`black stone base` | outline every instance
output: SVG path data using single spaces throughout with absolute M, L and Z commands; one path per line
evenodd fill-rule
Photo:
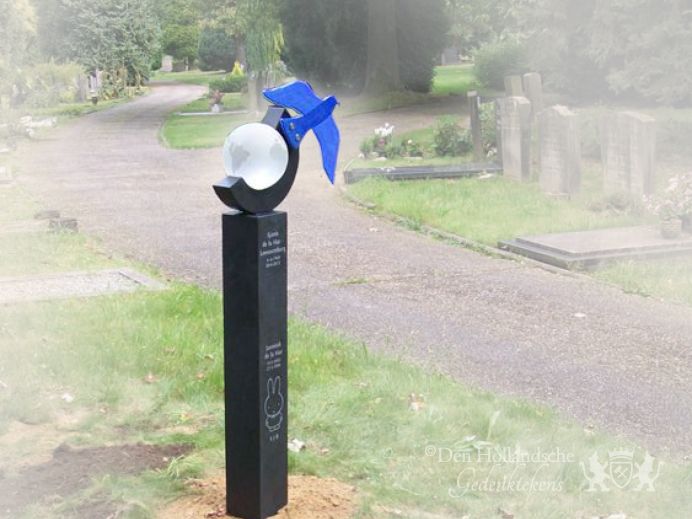
M 244 519 L 265 519 L 275 514 L 287 504 L 287 235 L 287 217 L 285 213 L 273 212 L 255 215 L 244 213 L 223 215 L 224 322 L 225 326 L 224 359 L 225 378 L 227 507 L 228 514 Z

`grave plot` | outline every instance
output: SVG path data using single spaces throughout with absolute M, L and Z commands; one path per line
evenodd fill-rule
M 500 242 L 500 247 L 524 256 L 565 269 L 574 270 L 591 270 L 619 260 L 671 258 L 686 255 L 692 256 L 692 234 L 681 235 L 678 239 L 666 239 L 662 237 L 659 228 L 650 226 L 640 227 L 615 228 L 598 230 L 520 237 L 514 240 Z
M 89 297 L 135 291 L 140 289 L 159 290 L 166 288 L 163 284 L 134 271 L 126 269 L 106 270 L 91 272 L 74 272 L 50 274 L 46 275 L 0 278 L 0 304 L 7 304 L 34 301 L 41 301 L 79 297 Z

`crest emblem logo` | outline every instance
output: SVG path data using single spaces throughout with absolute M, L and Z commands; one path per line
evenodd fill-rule
M 642 463 L 637 463 L 634 450 L 621 449 L 609 452 L 607 462 L 602 464 L 596 451 L 590 456 L 587 464 L 579 462 L 588 485 L 587 492 L 609 492 L 611 489 L 607 483 L 612 483 L 615 487 L 621 490 L 629 489 L 634 481 L 638 481 L 632 490 L 637 491 L 647 491 L 651 492 L 655 490 L 654 485 L 659 476 L 662 462 L 658 461 L 646 451 L 644 455 Z
M 619 451 L 613 451 L 609 452 L 609 456 L 608 467 L 611 480 L 618 488 L 623 489 L 627 487 L 632 480 L 634 467 L 634 451 L 621 450 Z

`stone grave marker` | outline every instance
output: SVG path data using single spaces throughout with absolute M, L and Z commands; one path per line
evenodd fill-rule
M 483 160 L 484 156 L 484 151 L 482 133 L 482 128 L 480 114 L 480 98 L 477 91 L 472 91 L 467 93 L 470 118 L 470 123 L 473 146 L 474 154 L 474 160 L 479 161 Z
M 162 72 L 172 72 L 173 70 L 173 56 L 169 55 L 164 55 L 162 59 L 161 73 Z
M 544 108 L 542 78 L 540 74 L 535 72 L 533 73 L 528 73 L 523 76 L 523 89 L 527 98 L 531 102 L 533 118 L 536 118 Z
M 641 114 L 627 111 L 624 115 L 627 122 L 629 137 L 630 171 L 630 191 L 636 195 L 652 194 L 655 189 L 655 157 L 656 135 L 656 122 L 654 118 Z
M 499 100 L 499 105 L 501 121 L 500 130 L 502 145 L 502 160 L 504 176 L 511 179 L 525 182 L 530 180 L 531 150 L 531 103 L 524 97 L 509 97 Z
M 518 75 L 512 75 L 504 77 L 505 91 L 506 96 L 511 97 L 523 97 L 524 93 L 522 81 L 522 77 Z
M 604 172 L 604 190 L 609 193 L 630 193 L 634 195 L 641 195 L 650 194 L 654 191 L 655 183 L 655 161 L 656 121 L 651 117 L 633 112 L 621 112 L 616 114 L 607 114 L 602 120 L 602 156 Z
M 7 185 L 12 183 L 13 179 L 13 177 L 11 171 L 9 167 L 0 165 L 0 185 Z
M 58 299 L 78 298 L 114 294 L 124 292 L 131 292 L 142 289 L 153 290 L 162 290 L 166 288 L 164 284 L 135 271 L 127 269 L 118 269 L 83 272 L 71 272 L 18 277 L 0 278 L 0 305 L 31 301 L 42 301 Z
M 581 152 L 579 136 L 579 129 L 576 115 L 565 106 L 553 106 L 542 111 L 538 116 L 538 122 L 540 158 L 540 185 L 543 191 L 550 194 L 569 195 L 576 193 L 579 189 L 581 181 Z
M 659 226 L 635 226 L 637 227 L 613 228 L 561 233 L 533 236 L 523 236 L 512 240 L 500 242 L 499 247 L 535 260 L 569 270 L 593 270 L 617 261 L 642 260 L 680 258 L 692 256 L 692 235 L 684 234 L 676 239 L 666 239 L 662 237 Z

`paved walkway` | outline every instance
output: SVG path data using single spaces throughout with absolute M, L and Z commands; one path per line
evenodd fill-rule
M 468 384 L 549 404 L 583 423 L 601 426 L 656 447 L 678 449 L 675 455 L 692 453 L 692 310 L 627 294 L 591 281 L 558 275 L 510 261 L 493 259 L 410 232 L 362 212 L 345 202 L 323 177 L 313 138 L 305 144 L 297 184 L 283 208 L 289 211 L 289 285 L 291 311 L 365 341 L 370 347 L 443 371 Z M 161 147 L 157 134 L 166 113 L 201 94 L 198 86 L 157 86 L 151 95 L 108 111 L 84 117 L 56 131 L 47 141 L 32 145 L 25 158 L 21 180 L 44 200 L 44 205 L 78 217 L 83 230 L 101 237 L 109 247 L 154 264 L 179 277 L 214 287 L 220 286 L 220 214 L 223 208 L 209 187 L 223 175 L 219 150 L 173 151 Z M 345 140 L 343 158 L 355 155 L 360 140 L 384 121 L 381 113 L 346 118 L 339 123 Z M 386 114 L 387 121 L 401 128 L 424 126 L 435 114 L 458 108 L 452 103 L 397 110 Z

